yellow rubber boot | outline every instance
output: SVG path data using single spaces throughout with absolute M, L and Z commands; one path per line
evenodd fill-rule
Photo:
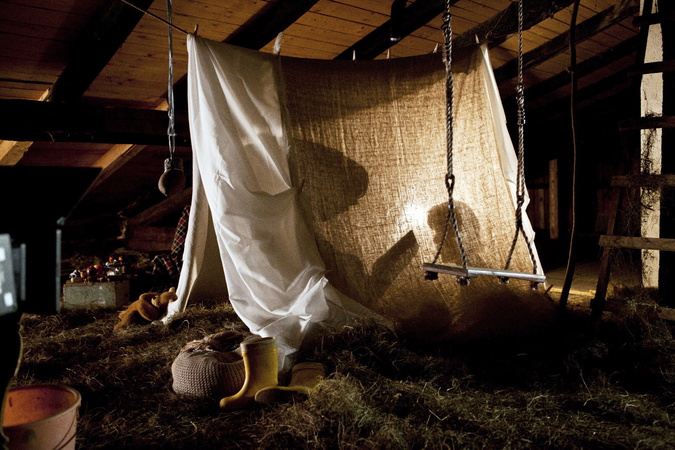
M 297 364 L 293 366 L 289 386 L 272 386 L 259 390 L 255 395 L 255 401 L 261 403 L 269 405 L 277 403 L 283 403 L 306 398 L 310 393 L 326 376 L 326 368 L 322 363 L 309 362 Z
M 267 338 L 257 338 L 245 341 L 241 345 L 242 356 L 244 364 L 245 374 L 245 379 L 242 387 L 239 392 L 231 396 L 222 398 L 219 404 L 220 408 L 226 410 L 239 409 L 245 407 L 252 402 L 256 393 L 261 389 L 272 386 L 278 385 L 278 355 L 276 342 L 272 336 Z

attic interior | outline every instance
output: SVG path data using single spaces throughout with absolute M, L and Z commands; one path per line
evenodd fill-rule
M 99 168 L 101 172 L 68 221 L 66 252 L 93 253 L 104 259 L 111 249 L 126 246 L 138 251 L 166 251 L 170 246 L 180 207 L 189 202 L 189 192 L 179 199 L 166 200 L 156 187 L 167 154 L 166 113 L 168 40 L 166 24 L 121 2 L 41 3 L 16 1 L 6 3 L 3 33 L 6 37 L 0 91 L 3 103 L 2 166 Z M 444 40 L 440 30 L 443 1 L 407 2 L 405 11 L 391 20 L 392 2 L 308 2 L 287 5 L 283 2 L 244 2 L 224 6 L 207 2 L 176 2 L 173 21 L 177 27 L 191 32 L 198 26 L 199 36 L 271 53 L 277 35 L 283 31 L 281 55 L 317 59 L 362 59 L 395 58 L 430 53 Z M 622 143 L 619 122 L 639 117 L 639 103 L 634 66 L 641 44 L 635 18 L 639 5 L 634 1 L 597 1 L 580 4 L 577 37 L 579 176 L 578 235 L 590 245 L 580 245 L 583 260 L 597 259 L 600 251 L 594 243 L 606 230 L 611 175 L 626 175 L 634 158 Z M 546 270 L 565 266 L 570 222 L 571 137 L 569 111 L 569 27 L 572 1 L 538 1 L 525 5 L 524 78 L 527 120 L 525 125 L 527 182 L 533 196 L 528 212 L 537 231 L 537 243 Z M 454 45 L 456 49 L 477 39 L 490 45 L 490 56 L 511 129 L 515 131 L 515 97 L 517 42 L 512 1 L 452 2 Z M 190 186 L 191 161 L 186 98 L 187 58 L 184 33 L 176 31 L 173 38 L 177 145 L 177 156 L 183 159 Z M 557 163 L 558 207 L 549 207 L 549 161 Z M 149 1 L 135 6 L 166 18 L 166 5 Z M 396 42 L 389 38 L 394 24 L 402 38 Z
M 170 251 L 181 215 L 193 196 L 193 157 L 188 119 L 188 57 L 185 30 L 206 39 L 271 54 L 278 43 L 280 56 L 316 60 L 378 60 L 414 57 L 442 51 L 444 0 L 378 0 L 174 1 L 172 5 L 173 88 L 176 135 L 175 155 L 184 162 L 185 189 L 166 198 L 157 188 L 170 152 L 167 145 L 169 48 L 166 1 L 2 0 L 0 31 L 4 44 L 0 50 L 0 165 L 3 191 L 14 193 L 6 201 L 11 215 L 23 215 L 28 235 L 40 228 L 32 223 L 70 213 L 62 229 L 60 287 L 74 270 L 105 262 L 112 254 L 146 261 Z M 658 201 L 645 201 L 635 189 L 617 201 L 617 176 L 626 184 L 639 177 L 671 173 L 673 161 L 666 150 L 672 146 L 673 72 L 673 3 L 662 0 L 580 0 L 574 32 L 575 45 L 570 46 L 574 0 L 523 0 L 523 79 L 525 103 L 525 178 L 530 198 L 527 215 L 536 234 L 535 243 L 553 298 L 561 298 L 573 224 L 575 237 L 574 258 L 578 271 L 589 270 L 589 282 L 579 274 L 571 289 L 587 309 L 600 287 L 607 248 L 621 248 L 620 259 L 612 273 L 628 274 L 631 283 L 655 289 L 660 317 L 673 317 L 672 254 L 673 245 L 672 180 L 655 181 Z M 478 42 L 486 44 L 513 142 L 517 148 L 518 2 L 510 0 L 451 0 L 453 47 L 457 52 Z M 656 73 L 661 79 L 660 111 L 645 111 L 641 105 Z M 159 285 L 148 270 L 131 284 L 130 299 Z M 644 146 L 656 133 L 660 140 L 660 155 L 644 156 Z M 654 59 L 648 49 L 650 31 L 661 43 L 662 59 Z M 655 234 L 640 225 L 655 209 L 659 214 Z M 571 119 L 572 81 L 577 84 L 574 128 Z M 617 243 L 602 236 L 624 234 L 633 240 Z M 441 175 L 428 183 L 443 183 Z M 653 249 L 642 257 L 641 248 Z

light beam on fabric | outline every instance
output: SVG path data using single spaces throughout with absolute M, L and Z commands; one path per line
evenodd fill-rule
M 542 323 L 551 309 L 541 293 L 530 291 L 516 280 L 506 287 L 489 278 L 479 278 L 463 289 L 451 277 L 425 281 L 421 265 L 434 255 L 442 231 L 448 197 L 443 182 L 445 171 L 444 69 L 439 55 L 376 61 L 322 61 L 280 57 L 210 41 L 190 35 L 188 40 L 190 125 L 193 148 L 193 199 L 182 274 L 171 314 L 184 309 L 190 299 L 202 297 L 206 289 L 227 292 L 236 312 L 255 334 L 278 337 L 287 355 L 297 349 L 311 324 L 345 320 L 343 306 L 353 300 L 391 320 L 400 329 L 418 339 L 439 341 L 514 333 Z M 470 265 L 500 268 L 504 263 L 514 231 L 514 195 L 516 160 L 486 50 L 477 49 L 452 61 L 455 72 L 455 160 L 457 212 Z M 533 270 L 526 247 L 521 241 L 510 268 L 527 272 Z M 458 258 L 456 245 L 448 244 L 440 261 L 455 264 Z M 219 258 L 213 258 L 213 246 L 217 245 Z M 525 228 L 534 238 L 529 222 Z

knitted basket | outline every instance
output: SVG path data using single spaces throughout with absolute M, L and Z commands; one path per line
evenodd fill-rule
M 205 399 L 217 399 L 237 393 L 244 384 L 245 374 L 243 359 L 238 351 L 219 351 L 203 344 L 208 338 L 204 340 L 191 342 L 182 349 L 172 364 L 171 368 L 173 379 L 172 389 L 177 393 Z

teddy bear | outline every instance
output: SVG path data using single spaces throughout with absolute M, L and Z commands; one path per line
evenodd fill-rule
M 177 299 L 174 286 L 167 291 L 161 294 L 153 293 L 144 293 L 139 296 L 139 299 L 131 303 L 126 310 L 119 314 L 120 321 L 114 327 L 114 332 L 133 324 L 147 324 L 163 317 L 167 310 L 169 303 Z

